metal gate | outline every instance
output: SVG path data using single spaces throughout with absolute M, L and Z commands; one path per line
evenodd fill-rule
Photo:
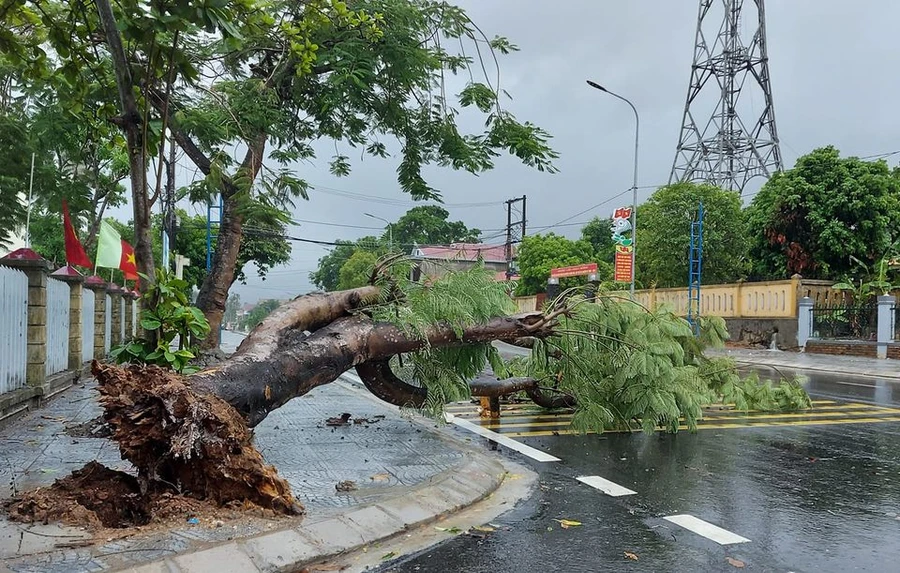
M 70 320 L 70 287 L 65 282 L 57 280 L 51 277 L 47 281 L 47 287 L 46 294 L 47 298 L 46 313 L 47 337 L 46 341 L 47 347 L 45 369 L 47 375 L 49 375 L 66 370 L 68 365 L 69 330 Z
M 28 279 L 24 272 L 4 267 L 0 267 L 0 325 L 0 394 L 24 387 L 26 383 L 27 346 L 27 325 Z

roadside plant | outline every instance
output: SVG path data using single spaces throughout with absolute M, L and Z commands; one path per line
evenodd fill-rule
M 195 373 L 200 368 L 190 365 L 190 361 L 196 357 L 197 347 L 191 342 L 201 340 L 209 333 L 210 327 L 201 310 L 191 305 L 188 294 L 190 287 L 187 281 L 173 277 L 165 269 L 157 269 L 155 282 L 148 282 L 149 286 L 141 298 L 140 326 L 144 335 L 111 349 L 110 355 L 119 363 L 152 364 L 165 367 L 183 374 Z

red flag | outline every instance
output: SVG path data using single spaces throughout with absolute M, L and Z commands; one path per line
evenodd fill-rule
M 92 268 L 92 265 L 75 233 L 70 217 L 68 206 L 64 198 L 62 205 L 64 224 L 64 237 L 66 260 L 69 265 L 77 265 L 88 268 Z
M 125 239 L 121 240 L 122 250 L 121 258 L 119 267 L 122 271 L 126 280 L 137 280 L 138 278 L 134 249 Z

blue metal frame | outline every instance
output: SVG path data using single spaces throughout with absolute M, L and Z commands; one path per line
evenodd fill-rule
M 221 195 L 218 195 L 218 203 L 214 203 L 211 199 L 208 203 L 207 208 L 206 243 L 206 268 L 207 272 L 211 271 L 212 266 L 213 244 L 213 239 L 217 237 L 223 209 L 223 200 Z M 213 218 L 215 211 L 215 219 Z M 212 228 L 215 224 L 215 229 Z
M 703 229 L 704 208 L 702 202 L 699 205 L 697 219 L 691 222 L 689 274 L 688 287 L 688 301 L 687 318 L 695 335 L 699 335 L 699 322 L 701 307 L 700 294 L 702 279 Z

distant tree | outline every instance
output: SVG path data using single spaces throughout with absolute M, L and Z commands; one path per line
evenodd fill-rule
M 223 319 L 225 323 L 235 324 L 237 320 L 237 315 L 241 305 L 240 295 L 237 293 L 231 293 L 229 296 L 226 306 L 225 314 Z
M 449 211 L 437 205 L 425 205 L 411 208 L 393 224 L 391 229 L 394 246 L 394 250 L 408 252 L 414 244 L 422 245 L 433 244 L 443 245 L 458 242 L 464 242 L 475 243 L 479 242 L 480 230 L 468 227 L 461 221 L 449 221 Z M 382 239 L 388 240 L 390 233 L 386 232 Z
M 369 281 L 372 271 L 378 260 L 378 256 L 369 251 L 358 249 L 353 254 L 342 266 L 339 273 L 339 277 L 338 290 L 345 290 L 365 286 Z
M 746 239 L 739 195 L 711 185 L 690 183 L 678 183 L 659 188 L 638 210 L 636 265 L 638 279 L 645 287 L 654 284 L 660 287 L 678 287 L 687 285 L 689 269 L 690 222 L 696 219 L 699 203 L 704 203 L 702 281 L 707 284 L 729 283 L 744 277 L 746 270 Z
M 245 327 L 248 329 L 253 329 L 258 325 L 273 311 L 281 305 L 280 301 L 273 299 L 267 299 L 259 302 L 248 314 L 246 318 L 246 323 Z
M 373 236 L 366 236 L 355 242 L 339 240 L 335 241 L 337 245 L 326 255 L 319 259 L 317 270 L 309 274 L 310 280 L 319 288 L 326 291 L 338 290 L 338 286 L 340 282 L 340 271 L 344 264 L 359 250 L 368 251 L 379 255 L 386 253 L 386 245 L 382 244 L 381 240 Z
M 581 238 L 591 244 L 597 261 L 612 263 L 615 255 L 615 243 L 612 238 L 611 226 L 612 222 L 612 218 L 605 218 L 595 217 L 584 226 L 581 231 Z
M 900 174 L 890 169 L 884 161 L 867 162 L 854 157 L 841 158 L 838 150 L 830 146 L 814 151 L 798 159 L 793 169 L 774 175 L 754 198 L 746 213 L 753 276 L 764 279 L 785 278 L 797 272 L 806 278 L 838 279 L 846 275 L 854 277 L 866 266 L 872 267 L 900 236 Z M 865 265 L 854 263 L 851 257 L 858 259 Z
M 525 237 L 519 250 L 518 261 L 520 278 L 517 285 L 516 294 L 520 296 L 526 296 L 544 292 L 552 268 L 562 267 L 593 262 L 598 262 L 598 273 L 600 280 L 607 280 L 611 275 L 612 264 L 602 261 L 595 261 L 593 248 L 590 243 L 584 240 L 573 241 L 553 233 Z M 560 285 L 565 288 L 585 283 L 585 278 L 576 277 L 562 280 Z

